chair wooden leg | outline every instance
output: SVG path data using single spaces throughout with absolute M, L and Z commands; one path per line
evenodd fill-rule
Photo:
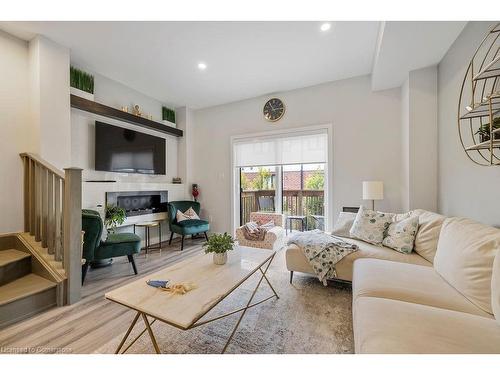
M 129 255 L 127 256 L 130 263 L 131 263 L 135 274 L 137 275 L 138 273 L 134 257 L 133 255 Z
M 170 247 L 174 234 L 174 232 L 171 232 L 171 235 L 169 241 L 169 245 Z
M 184 240 L 185 236 L 183 235 L 182 234 L 181 243 L 181 252 L 183 250 L 184 244 Z
M 293 279 L 293 275 L 294 271 L 290 271 L 290 284 L 292 284 Z
M 90 262 L 88 261 L 86 261 L 86 263 L 82 265 L 82 286 L 84 282 L 84 280 L 85 280 L 89 265 Z
M 208 237 L 207 232 L 204 232 L 204 233 L 206 240 L 207 241 L 208 241 Z

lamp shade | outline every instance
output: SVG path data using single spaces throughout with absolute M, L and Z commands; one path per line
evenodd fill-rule
M 366 200 L 382 200 L 383 198 L 383 182 L 381 181 L 363 181 L 363 199 Z

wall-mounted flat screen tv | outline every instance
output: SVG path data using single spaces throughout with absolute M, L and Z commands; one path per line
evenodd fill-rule
M 95 169 L 101 171 L 107 171 L 125 173 L 156 174 L 166 174 L 166 140 L 162 138 L 96 121 L 95 124 Z

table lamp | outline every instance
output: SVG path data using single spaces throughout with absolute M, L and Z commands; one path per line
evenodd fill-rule
M 363 181 L 363 199 L 366 200 L 372 200 L 372 210 L 376 209 L 375 208 L 374 203 L 375 200 L 382 200 L 383 198 L 383 182 L 381 181 Z

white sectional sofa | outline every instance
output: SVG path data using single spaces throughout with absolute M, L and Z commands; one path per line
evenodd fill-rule
M 420 227 L 415 240 L 415 252 L 405 255 L 388 248 L 371 245 L 362 241 L 346 240 L 358 244 L 359 250 L 345 258 L 337 264 L 338 277 L 344 280 L 353 280 L 353 327 L 356 353 L 500 353 L 500 230 L 464 218 L 446 218 L 440 215 L 421 210 L 414 210 L 411 215 L 418 215 Z M 291 245 L 287 248 L 286 257 L 287 266 L 290 271 L 313 272 L 298 246 Z

